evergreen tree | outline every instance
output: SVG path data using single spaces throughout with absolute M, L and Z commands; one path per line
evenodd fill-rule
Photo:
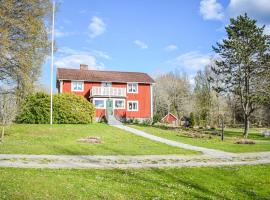
M 240 99 L 244 120 L 244 137 L 247 138 L 249 129 L 250 117 L 256 108 L 256 105 L 265 101 L 269 98 L 269 75 L 268 77 L 270 69 L 269 65 L 270 55 L 270 37 L 264 34 L 264 27 L 258 27 L 256 24 L 256 20 L 250 19 L 246 14 L 243 16 L 241 15 L 236 18 L 232 18 L 229 25 L 226 28 L 227 36 L 228 38 L 223 40 L 223 42 L 217 44 L 213 49 L 218 55 L 216 62 L 216 66 L 212 68 L 213 72 L 218 75 L 222 84 L 216 89 L 235 94 Z

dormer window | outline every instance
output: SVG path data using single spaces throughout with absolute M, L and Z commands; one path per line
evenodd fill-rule
M 84 91 L 84 82 L 82 81 L 72 81 L 71 86 L 72 91 L 80 91 L 80 92 Z
M 127 86 L 128 87 L 127 90 L 128 93 L 138 93 L 138 83 L 128 83 Z

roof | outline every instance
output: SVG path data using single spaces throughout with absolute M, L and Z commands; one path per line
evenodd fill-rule
M 176 116 L 169 112 L 169 113 L 164 116 L 161 120 L 162 122 L 168 115 L 172 116 L 175 120 L 179 120 L 178 119 Z
M 110 71 L 90 70 L 73 69 L 63 68 L 58 68 L 57 71 L 57 80 L 78 80 L 96 82 L 106 82 L 104 81 L 111 82 L 124 82 L 124 83 L 128 82 L 149 83 L 153 83 L 155 82 L 148 74 L 139 72 L 130 72 Z

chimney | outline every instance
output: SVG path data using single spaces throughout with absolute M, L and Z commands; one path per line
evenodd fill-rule
M 84 64 L 80 64 L 80 70 L 88 70 L 88 65 Z

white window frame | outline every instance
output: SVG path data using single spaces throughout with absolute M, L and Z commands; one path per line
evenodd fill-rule
M 101 85 L 101 87 L 112 87 L 112 82 L 102 82 Z M 108 86 L 105 84 L 110 84 L 110 86 Z
M 94 104 L 95 108 L 100 109 L 106 109 L 106 100 L 108 99 L 104 98 L 93 98 L 93 106 Z M 102 107 L 96 107 L 95 102 L 97 100 L 103 100 L 104 102 L 104 106 Z
M 134 93 L 138 93 L 139 88 L 139 84 L 135 82 L 131 82 L 127 83 L 127 93 Z M 133 92 L 133 87 L 135 83 L 136 85 L 136 89 L 137 87 L 136 92 Z M 129 86 L 131 83 L 131 87 L 132 91 L 130 92 L 129 90 Z
M 113 99 L 113 108 L 116 109 L 125 109 L 125 105 L 126 103 L 125 99 Z M 115 106 L 115 101 L 119 101 L 119 100 L 124 102 L 123 105 L 123 107 L 116 108 L 118 107 Z
M 83 92 L 84 90 L 84 81 L 72 81 L 71 84 L 71 91 L 79 92 Z M 80 90 L 74 90 L 74 86 L 73 88 L 75 82 L 77 83 L 79 83 L 77 82 L 82 83 L 82 89 Z
M 130 111 L 139 111 L 139 102 L 137 101 L 127 101 L 127 110 Z M 137 109 L 135 110 L 129 108 L 129 103 L 133 103 L 131 104 L 136 103 L 137 103 Z

